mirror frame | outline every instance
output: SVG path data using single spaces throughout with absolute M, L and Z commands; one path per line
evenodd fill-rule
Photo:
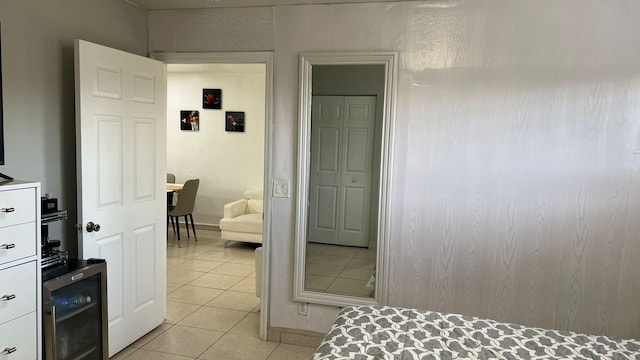
M 387 302 L 388 266 L 389 262 L 390 206 L 392 160 L 398 69 L 398 53 L 389 51 L 373 51 L 369 52 L 305 52 L 300 54 L 299 65 L 300 86 L 299 91 L 298 157 L 294 273 L 294 284 L 293 301 L 339 306 L 379 304 L 384 306 Z M 384 65 L 385 76 L 380 165 L 380 179 L 378 215 L 375 298 L 368 298 L 351 296 L 305 290 L 305 273 L 308 215 L 310 159 L 312 92 L 312 68 L 317 65 Z

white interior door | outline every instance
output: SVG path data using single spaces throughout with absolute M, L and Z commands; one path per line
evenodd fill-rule
M 314 96 L 312 100 L 311 153 L 308 236 L 310 242 L 363 247 L 369 246 L 373 149 L 375 126 L 375 118 L 376 96 Z
M 106 259 L 107 269 L 109 337 L 109 352 L 111 356 L 163 322 L 166 312 L 166 194 L 165 186 L 166 150 L 166 66 L 158 61 L 83 41 L 77 40 L 75 46 L 77 155 L 78 175 L 78 217 L 82 227 L 79 237 L 79 256 L 85 259 L 94 257 Z M 99 230 L 87 228 L 90 222 L 100 225 Z

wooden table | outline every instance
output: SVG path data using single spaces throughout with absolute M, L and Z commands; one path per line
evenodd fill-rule
M 167 183 L 166 188 L 168 193 L 169 192 L 180 192 L 183 188 L 184 184 L 174 183 Z
M 183 188 L 184 184 L 172 183 L 167 183 L 166 187 L 167 197 L 167 206 L 173 206 L 174 198 L 174 193 L 179 193 Z

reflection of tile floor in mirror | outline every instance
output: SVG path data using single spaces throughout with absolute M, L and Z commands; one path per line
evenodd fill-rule
M 373 293 L 365 287 L 373 274 L 376 257 L 376 250 L 363 248 L 312 243 L 307 243 L 306 262 L 305 289 L 322 292 L 327 292 L 345 295 L 372 297 Z
M 178 248 L 172 233 L 169 237 L 167 251 L 167 318 L 163 324 L 117 354 L 110 359 L 142 360 L 187 359 L 219 359 L 232 360 L 236 359 L 293 360 L 310 359 L 316 348 L 259 340 L 259 298 L 255 296 L 255 267 L 254 252 L 256 245 L 235 242 L 231 242 L 225 247 L 219 232 L 197 229 L 198 243 L 187 238 L 183 228 L 182 248 Z

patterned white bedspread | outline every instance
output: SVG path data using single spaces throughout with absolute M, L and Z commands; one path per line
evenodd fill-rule
M 567 331 L 549 330 L 499 322 L 467 316 L 382 306 L 357 306 L 344 308 L 314 355 L 313 360 L 330 359 L 352 359 L 356 360 L 379 359 L 407 360 L 412 359 L 610 359 L 640 359 L 640 341 L 579 334 Z

